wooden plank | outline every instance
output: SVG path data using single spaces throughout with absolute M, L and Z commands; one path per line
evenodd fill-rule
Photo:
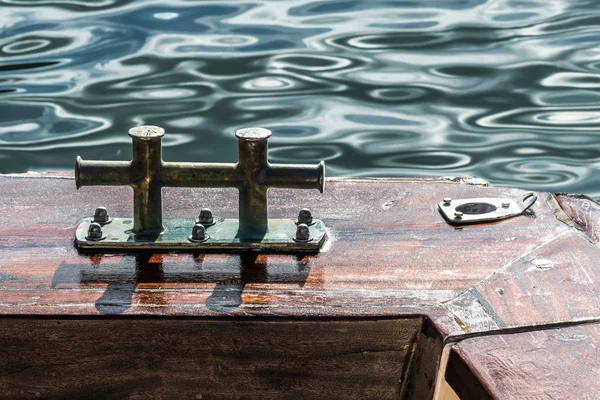
M 443 341 L 441 336 L 430 320 L 425 319 L 420 333 L 418 337 L 418 342 L 413 357 L 413 361 L 410 366 L 410 378 L 400 399 L 431 399 L 434 393 L 437 373 L 440 367 L 443 345 Z
M 587 196 L 561 193 L 562 194 L 555 194 L 554 196 L 562 210 L 572 221 L 577 226 L 588 235 L 590 239 L 596 243 L 600 243 L 600 204 Z
M 413 350 L 404 353 L 394 376 L 404 384 L 395 387 L 395 395 L 410 398 L 430 398 L 444 341 L 457 341 L 474 334 L 543 327 L 547 324 L 587 322 L 599 320 L 597 281 L 600 277 L 600 251 L 582 222 L 557 217 L 556 199 L 541 194 L 530 215 L 494 223 L 455 228 L 446 223 L 435 207 L 441 198 L 520 197 L 524 191 L 439 180 L 329 180 L 324 195 L 285 190 L 270 191 L 271 218 L 293 217 L 301 207 L 307 207 L 330 228 L 330 240 L 322 254 L 305 256 L 264 254 L 253 255 L 140 253 L 136 254 L 79 252 L 72 243 L 79 219 L 90 215 L 97 206 L 107 206 L 114 217 L 131 216 L 131 191 L 127 188 L 85 188 L 77 192 L 70 174 L 54 175 L 0 177 L 0 312 L 5 341 L 23 331 L 24 336 L 5 343 L 12 361 L 0 365 L 19 385 L 33 383 L 33 353 L 47 364 L 56 356 L 42 342 L 53 335 L 79 341 L 77 356 L 87 355 L 86 340 L 97 332 L 103 343 L 113 341 L 113 347 L 100 347 L 100 341 L 90 342 L 106 357 L 123 345 L 122 360 L 95 366 L 109 372 L 102 380 L 116 379 L 113 391 L 142 390 L 137 386 L 168 378 L 146 372 L 130 381 L 119 372 L 127 355 L 137 355 L 125 333 L 130 327 L 149 343 L 135 362 L 155 364 L 150 347 L 159 345 L 149 334 L 166 330 L 173 349 L 180 335 L 193 335 L 184 324 L 169 324 L 184 318 L 199 324 L 194 332 L 208 330 L 207 336 L 196 336 L 196 342 L 228 340 L 227 328 L 233 319 L 219 325 L 224 317 L 249 321 L 256 317 L 302 325 L 306 319 L 323 321 L 321 326 L 304 329 L 304 337 L 314 333 L 327 336 L 327 326 L 342 318 L 374 320 L 391 317 L 398 321 L 428 319 L 412 342 Z M 195 216 L 201 207 L 211 207 L 216 215 L 228 218 L 237 216 L 237 191 L 225 189 L 170 189 L 164 191 L 165 218 L 187 218 Z M 26 343 L 34 344 L 27 363 L 20 364 L 13 351 Z M 65 389 L 74 396 L 99 386 L 100 379 L 87 388 L 65 377 L 72 385 Z M 351 335 L 340 341 L 340 346 L 364 346 L 369 340 Z M 140 327 L 137 322 L 153 319 L 160 325 Z M 397 346 L 390 327 L 385 344 Z M 269 335 L 256 329 L 253 334 L 261 338 Z M 367 379 L 377 367 L 367 373 L 356 380 Z M 55 321 L 71 321 L 58 327 Z M 211 354 L 206 344 L 203 355 Z M 49 382 L 40 391 L 53 387 Z
M 406 384 L 405 376 L 422 322 L 420 318 L 397 320 L 309 321 L 262 321 L 175 319 L 5 319 L 0 322 L 0 391 L 2 398 L 79 398 L 94 399 L 117 398 L 237 399 L 243 398 L 278 399 L 330 399 L 337 398 L 360 399 L 395 399 Z
M 597 306 L 600 301 L 600 288 L 598 284 L 600 280 L 600 249 L 586 239 L 581 232 L 571 231 L 558 236 L 554 239 L 534 249 L 518 260 L 479 283 L 446 305 L 461 328 L 453 334 L 484 332 L 530 326 L 542 326 L 552 324 L 596 321 L 600 320 L 600 311 Z
M 92 213 L 96 206 L 106 205 L 113 216 L 131 216 L 131 192 L 130 188 L 98 187 L 75 190 L 73 180 L 62 175 L 58 178 L 30 177 L 1 177 L 0 260 L 0 314 L 92 315 L 97 314 L 214 315 L 379 316 L 446 313 L 440 303 L 450 300 L 544 241 L 572 228 L 556 220 L 552 211 L 541 202 L 534 205 L 535 218 L 524 216 L 501 222 L 455 229 L 447 224 L 436 209 L 437 200 L 444 197 L 521 196 L 524 191 L 439 181 L 329 181 L 324 195 L 285 190 L 270 190 L 271 217 L 280 218 L 294 216 L 300 207 L 308 207 L 330 227 L 331 240 L 326 251 L 316 256 L 263 255 L 253 258 L 215 254 L 133 256 L 120 253 L 97 256 L 77 252 L 73 245 L 74 230 L 81 218 Z M 181 218 L 195 215 L 201 207 L 208 206 L 218 216 L 233 217 L 237 215 L 237 192 L 229 189 L 174 189 L 164 190 L 165 217 Z
M 600 325 L 594 324 L 513 334 L 493 335 L 463 340 L 453 348 L 456 353 L 487 388 L 494 398 L 499 399 L 597 399 L 600 391 Z M 453 368 L 449 362 L 448 368 Z

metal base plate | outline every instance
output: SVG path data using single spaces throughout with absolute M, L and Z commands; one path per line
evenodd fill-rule
M 307 241 L 294 241 L 297 226 L 294 219 L 269 219 L 269 229 L 262 237 L 238 237 L 238 219 L 228 219 L 218 218 L 214 225 L 206 227 L 206 232 L 209 236 L 208 240 L 201 242 L 193 242 L 188 239 L 195 223 L 195 219 L 167 219 L 163 221 L 164 231 L 158 235 L 150 236 L 142 236 L 136 235 L 132 232 L 133 220 L 125 218 L 113 218 L 112 222 L 101 227 L 103 232 L 106 236 L 103 240 L 94 241 L 86 239 L 89 226 L 94 218 L 85 218 L 78 227 L 76 233 L 76 243 L 79 248 L 90 249 L 138 250 L 199 251 L 205 250 L 216 251 L 257 251 L 280 252 L 315 252 L 320 249 L 326 238 L 325 226 L 322 221 L 314 219 L 313 224 L 309 226 L 311 238 Z
M 491 222 L 501 220 L 523 214 L 527 210 L 534 204 L 537 199 L 537 194 L 533 192 L 528 192 L 521 198 L 482 198 L 460 199 L 449 199 L 449 202 L 443 201 L 438 204 L 438 208 L 446 220 L 453 225 L 460 225 L 484 222 Z

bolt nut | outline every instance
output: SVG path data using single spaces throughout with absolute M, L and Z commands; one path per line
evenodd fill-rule
M 206 234 L 206 230 L 204 226 L 204 225 L 197 223 L 193 226 L 192 231 L 192 233 L 189 238 L 189 240 L 198 242 L 202 242 L 208 240 L 210 236 Z
M 103 235 L 102 228 L 102 227 L 99 223 L 95 222 L 93 222 L 89 225 L 88 232 L 86 238 L 88 240 L 94 241 L 98 241 L 103 239 L 107 236 Z
M 209 226 L 214 225 L 215 221 L 212 212 L 209 208 L 202 208 L 200 212 L 199 216 L 197 220 L 197 223 L 205 226 Z
M 456 219 L 457 218 L 462 218 L 463 216 L 463 212 L 459 211 L 457 211 L 454 214 Z
M 297 225 L 297 228 L 295 238 L 296 241 L 309 241 L 310 239 L 310 231 L 309 226 L 303 223 L 301 223 Z
M 510 202 L 502 202 L 502 207 L 505 208 L 509 208 L 510 206 Z
M 310 225 L 313 223 L 313 219 L 312 214 L 310 210 L 306 208 L 302 208 L 299 212 L 297 220 L 297 224 L 303 224 Z
M 443 201 L 444 205 L 450 205 L 452 200 L 451 198 L 447 197 L 448 198 L 444 198 Z
M 93 222 L 97 223 L 101 225 L 107 224 L 111 222 L 111 219 L 106 208 L 104 207 L 97 207 L 95 211 L 93 219 Z

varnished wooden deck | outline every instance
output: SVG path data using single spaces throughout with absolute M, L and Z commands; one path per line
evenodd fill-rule
M 13 340 L 21 329 L 34 329 L 24 321 L 54 320 L 101 321 L 134 321 L 142 319 L 202 320 L 235 318 L 241 320 L 266 319 L 315 321 L 329 319 L 364 319 L 370 321 L 400 319 L 425 321 L 421 335 L 428 329 L 436 330 L 441 344 L 457 345 L 457 353 L 483 382 L 486 391 L 499 398 L 516 398 L 509 384 L 499 384 L 498 372 L 490 372 L 484 358 L 495 356 L 486 348 L 496 348 L 505 342 L 513 351 L 500 352 L 513 369 L 529 359 L 518 357 L 518 349 L 532 344 L 512 333 L 534 332 L 538 335 L 553 329 L 600 322 L 600 250 L 597 246 L 599 205 L 586 198 L 540 194 L 532 214 L 494 223 L 455 228 L 447 224 L 435 208 L 442 197 L 458 198 L 520 196 L 523 191 L 485 186 L 468 181 L 389 179 L 328 179 L 324 194 L 276 189 L 269 191 L 271 217 L 293 217 L 301 207 L 307 207 L 330 228 L 330 241 L 325 251 L 315 256 L 192 254 L 91 254 L 78 252 L 73 243 L 74 230 L 82 217 L 90 215 L 97 206 L 105 205 L 113 216 L 131 216 L 131 191 L 127 188 L 102 187 L 77 190 L 70 174 L 0 176 L 0 347 L 8 353 L 0 365 L 0 390 L 9 391 L 27 372 L 28 357 L 20 358 L 16 346 L 26 342 Z M 234 217 L 238 211 L 236 190 L 212 189 L 164 189 L 164 217 L 181 218 L 195 216 L 201 207 L 210 207 L 217 216 Z M 425 399 L 433 395 L 432 385 L 406 384 L 394 395 Z M 415 364 L 410 371 L 412 382 L 431 381 L 432 366 Z M 596 394 L 600 388 L 600 378 L 578 389 Z M 523 369 L 522 381 L 536 378 Z M 539 354 L 554 352 L 548 343 Z M 597 365 L 600 356 L 596 354 L 589 365 Z M 555 342 L 560 336 L 545 333 Z M 568 367 L 576 374 L 579 364 Z

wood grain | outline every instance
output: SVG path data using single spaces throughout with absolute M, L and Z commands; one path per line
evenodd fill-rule
M 577 226 L 590 237 L 590 239 L 596 243 L 600 243 L 600 204 L 589 197 L 584 195 L 578 195 L 561 193 L 553 195 L 564 212 L 573 222 Z
M 527 400 L 540 399 L 575 399 L 588 400 L 597 399 L 600 392 L 600 325 L 594 324 L 557 329 L 543 330 L 524 333 L 496 335 L 466 339 L 455 345 L 454 350 L 485 385 L 494 398 Z
M 225 381 L 202 381 L 220 365 L 213 357 L 215 343 L 230 343 L 236 355 L 226 361 L 230 374 L 244 374 L 235 364 L 256 350 L 257 364 L 267 361 L 261 341 L 271 346 L 290 346 L 290 355 L 282 349 L 277 364 L 286 364 L 286 360 L 330 371 L 332 385 L 351 392 L 372 379 L 373 397 L 388 397 L 390 382 L 371 378 L 385 366 L 383 375 L 396 379 L 393 396 L 430 399 L 444 343 L 460 342 L 476 334 L 503 334 L 507 331 L 546 329 L 547 325 L 600 321 L 598 280 L 600 276 L 600 250 L 595 244 L 594 217 L 579 218 L 574 211 L 584 204 L 540 194 L 532 214 L 498 222 L 454 228 L 446 223 L 435 207 L 441 198 L 520 197 L 524 191 L 470 184 L 460 180 L 328 180 L 324 195 L 287 190 L 269 191 L 270 217 L 294 217 L 300 208 L 307 207 L 329 227 L 331 239 L 322 253 L 308 256 L 261 254 L 90 253 L 77 251 L 72 242 L 77 223 L 99 206 L 106 206 L 113 216 L 126 217 L 132 214 L 131 189 L 110 187 L 76 189 L 70 174 L 0 176 L 0 331 L 7 357 L 0 362 L 0 370 L 14 396 L 28 396 L 53 390 L 64 399 L 97 390 L 100 397 L 137 397 L 171 386 L 193 387 L 186 395 L 216 396 L 215 392 L 197 392 L 193 382 L 204 382 L 206 387 L 225 387 Z M 226 189 L 172 189 L 164 190 L 164 214 L 168 219 L 195 216 L 201 207 L 210 207 L 216 215 L 228 218 L 237 214 L 237 191 Z M 314 398 L 307 385 L 318 384 L 302 369 L 302 385 L 293 379 L 296 373 L 285 369 L 267 379 L 263 374 L 240 383 L 240 394 L 257 384 L 265 398 L 277 398 L 277 393 L 299 393 Z M 367 357 L 360 373 L 338 360 L 343 355 L 339 352 L 324 360 L 318 354 L 328 354 L 314 338 L 332 341 L 338 335 L 338 347 L 356 350 L 347 357 L 359 366 L 361 349 L 377 354 L 371 345 L 384 346 L 381 361 Z M 298 355 L 308 336 L 315 343 L 307 360 Z M 236 336 L 259 347 L 244 354 Z M 415 321 L 419 323 L 396 338 L 393 331 Z M 174 360 L 184 358 L 183 368 L 195 371 L 191 376 L 179 371 Z M 43 372 L 46 365 L 62 378 L 54 381 Z M 356 381 L 345 382 L 341 371 L 347 367 Z M 349 319 L 345 337 L 334 327 Z M 375 321 L 389 324 L 377 338 Z M 182 381 L 169 381 L 172 372 L 182 373 Z M 246 331 L 242 327 L 258 318 L 256 327 Z M 93 363 L 76 366 L 75 356 Z M 193 365 L 192 358 L 203 360 L 204 364 Z M 103 393 L 100 383 L 111 382 Z M 298 343 L 285 342 L 286 334 Z M 333 389 L 324 389 L 323 393 L 334 395 Z M 70 360 L 69 343 L 75 347 Z M 21 347 L 32 347 L 21 355 Z M 79 381 L 74 371 L 86 378 Z M 362 318 L 365 325 L 354 325 Z
M 180 399 L 233 399 L 248 398 L 271 399 L 389 399 L 396 398 L 406 384 L 404 373 L 408 368 L 422 322 L 420 318 L 398 320 L 310 321 L 268 321 L 157 319 L 100 320 L 38 319 L 3 319 L 0 325 L 0 392 L 2 398 L 105 399 L 109 398 Z
M 315 256 L 263 255 L 256 258 L 219 254 L 157 254 L 137 255 L 115 254 L 99 255 L 78 253 L 73 244 L 73 233 L 80 219 L 92 213 L 96 206 L 105 205 L 113 216 L 131 216 L 131 189 L 104 187 L 75 190 L 74 181 L 63 176 L 59 179 L 42 178 L 0 177 L 2 192 L 0 199 L 0 314 L 35 315 L 117 315 L 126 314 L 185 315 L 394 316 L 424 314 L 434 316 L 447 313 L 441 303 L 450 300 L 544 241 L 572 228 L 556 220 L 551 210 L 541 202 L 534 205 L 535 217 L 522 216 L 501 222 L 455 229 L 447 224 L 436 209 L 437 200 L 443 197 L 521 196 L 523 191 L 439 181 L 328 181 L 324 195 L 287 190 L 269 191 L 272 218 L 294 216 L 300 207 L 308 207 L 330 227 L 331 239 L 327 251 Z M 189 217 L 206 205 L 217 215 L 231 217 L 237 214 L 237 192 L 229 189 L 174 189 L 164 190 L 165 217 Z
M 572 231 L 560 235 L 535 249 L 476 285 L 446 305 L 456 320 L 460 321 L 461 331 L 465 333 L 485 332 L 518 328 L 526 326 L 530 327 L 564 323 L 598 321 L 600 316 L 598 305 L 600 301 L 600 249 L 586 239 L 584 233 Z

